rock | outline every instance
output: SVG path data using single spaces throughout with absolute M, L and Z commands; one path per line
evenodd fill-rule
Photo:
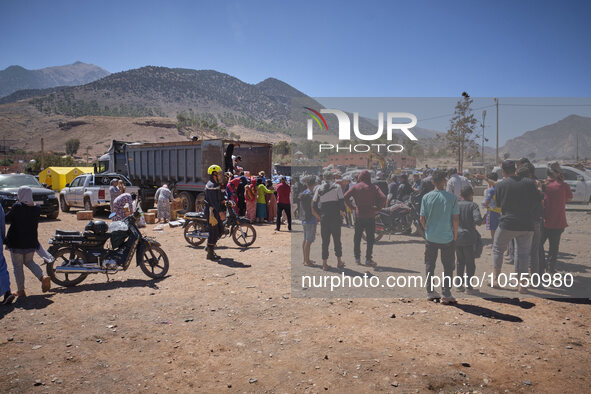
M 186 323 L 191 322 L 195 321 L 194 320 L 194 318 L 188 318 L 184 320 Z
M 569 345 L 568 346 L 567 344 L 566 349 L 573 349 L 573 347 Z
M 396 318 L 396 316 L 393 312 L 390 317 L 391 318 Z
M 42 381 L 40 380 L 35 380 L 34 385 L 35 386 L 39 386 L 43 385 Z
M 523 381 L 523 384 L 526 385 L 531 386 L 532 385 L 531 381 Z
M 461 365 L 464 367 L 471 367 L 470 363 L 466 362 L 462 362 Z
M 14 340 L 14 337 L 11 337 L 7 338 L 7 341 L 10 342 Z
M 324 358 L 324 360 L 328 360 L 329 359 L 328 355 L 325 355 Z
M 231 388 L 232 386 L 232 384 L 228 383 L 227 386 L 227 388 Z
M 391 383 L 391 386 L 396 387 L 400 386 L 398 385 L 400 384 L 396 381 L 395 381 Z
M 43 346 L 41 345 L 36 345 L 32 347 L 32 350 L 37 350 L 41 348 Z
M 256 378 L 250 378 L 249 381 L 250 384 L 252 384 L 258 381 L 258 379 Z

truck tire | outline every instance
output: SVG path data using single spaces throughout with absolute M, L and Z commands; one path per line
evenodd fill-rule
M 47 215 L 47 219 L 52 220 L 54 220 L 58 218 L 59 214 L 59 210 L 56 209 L 56 210 Z
M 182 209 L 186 212 L 193 212 L 195 208 L 195 198 L 193 194 L 190 192 L 184 191 L 179 194 L 179 198 L 181 199 L 182 205 Z
M 70 207 L 69 206 L 66 202 L 64 196 L 60 196 L 60 207 L 62 211 L 66 213 L 70 211 Z
M 96 210 L 93 208 L 89 198 L 87 197 L 85 197 L 84 200 L 84 210 L 88 211 L 92 211 L 94 216 L 95 212 L 96 214 Z

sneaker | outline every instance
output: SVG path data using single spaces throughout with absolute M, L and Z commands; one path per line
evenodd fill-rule
M 357 265 L 361 265 L 361 261 L 360 258 L 355 258 L 355 261 Z
M 457 302 L 455 298 L 452 296 L 446 296 L 441 299 L 441 303 L 444 305 L 449 305 Z
M 373 267 L 377 267 L 377 263 L 371 259 L 367 259 L 365 262 L 365 265 L 368 266 Z
M 3 305 L 10 305 L 15 299 L 16 298 L 14 294 L 9 291 L 7 291 L 4 295 L 4 297 L 1 303 Z
M 428 292 L 427 299 L 430 301 L 432 301 L 440 299 L 441 297 L 438 292 L 434 291 L 432 292 Z
M 472 288 L 467 288 L 466 290 L 466 294 L 469 295 L 477 295 L 479 294 L 479 290 Z
M 464 292 L 467 290 L 462 286 L 460 286 L 456 288 L 456 291 L 460 292 Z

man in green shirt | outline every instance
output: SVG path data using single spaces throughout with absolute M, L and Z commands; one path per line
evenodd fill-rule
M 429 300 L 435 300 L 440 298 L 439 294 L 434 290 L 432 278 L 434 274 L 438 251 L 441 250 L 441 259 L 444 270 L 444 277 L 442 281 L 442 290 L 443 296 L 441 300 L 442 304 L 450 304 L 456 302 L 455 298 L 451 295 L 451 290 L 455 260 L 455 241 L 457 237 L 459 218 L 459 209 L 456 196 L 446 191 L 446 175 L 444 171 L 438 170 L 432 175 L 432 182 L 437 188 L 423 196 L 420 212 L 420 220 L 425 230 L 426 243 L 425 248 L 425 260 L 427 280 L 426 288 Z

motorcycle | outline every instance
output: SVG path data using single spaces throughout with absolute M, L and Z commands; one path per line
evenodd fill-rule
M 167 274 L 169 267 L 169 261 L 159 242 L 150 237 L 145 237 L 138 229 L 136 222 L 139 218 L 139 210 L 128 216 L 121 221 L 112 222 L 110 227 L 103 221 L 91 221 L 85 226 L 85 232 L 56 230 L 55 235 L 49 240 L 50 245 L 48 252 L 54 257 L 54 261 L 47 263 L 47 274 L 56 285 L 70 287 L 79 284 L 90 274 L 104 273 L 108 275 L 127 270 L 135 254 L 136 258 L 136 263 L 147 276 L 154 279 L 162 278 Z
M 235 244 L 243 248 L 247 248 L 255 242 L 257 234 L 255 228 L 251 225 L 251 220 L 245 217 L 238 217 L 233 208 L 234 206 L 233 202 L 227 200 L 226 204 L 227 210 L 227 218 L 223 221 L 224 227 L 224 232 L 220 238 L 224 238 L 230 234 Z M 184 215 L 185 220 L 184 227 L 184 238 L 191 246 L 200 246 L 209 236 L 208 227 L 208 223 L 203 212 L 189 212 Z
M 420 206 L 419 193 L 414 193 L 407 202 L 396 200 L 392 201 L 390 206 L 381 210 L 376 216 L 375 220 L 376 224 L 375 233 L 375 242 L 381 240 L 384 235 L 402 234 L 407 235 L 413 234 L 413 225 L 414 227 L 414 234 L 423 237 L 424 235 L 424 229 L 420 222 Z M 363 239 L 366 239 L 364 232 Z

